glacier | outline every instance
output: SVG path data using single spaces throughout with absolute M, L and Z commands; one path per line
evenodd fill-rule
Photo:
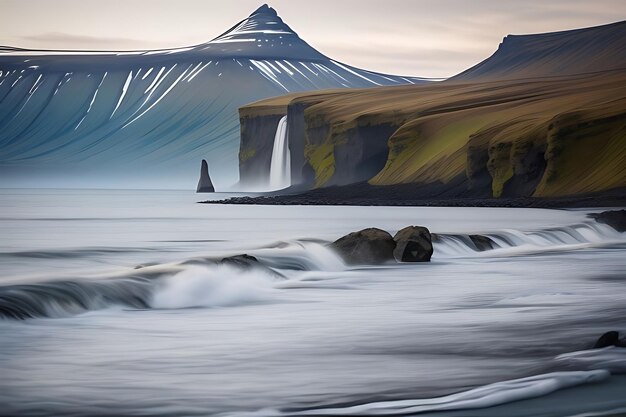
M 238 107 L 260 99 L 294 92 L 334 88 L 360 88 L 426 82 L 423 78 L 385 75 L 352 67 L 328 58 L 306 43 L 277 14 L 273 8 L 263 5 L 246 18 L 212 41 L 190 47 L 144 51 L 98 51 L 34 50 L 0 47 L 0 187 L 192 188 L 197 180 L 197 164 L 205 158 L 212 167 L 212 175 L 218 188 L 235 183 L 238 178 L 239 125 Z

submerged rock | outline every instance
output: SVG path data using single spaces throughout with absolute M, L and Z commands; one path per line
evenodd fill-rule
M 400 262 L 429 262 L 433 253 L 432 238 L 428 229 L 420 226 L 408 226 L 397 232 L 393 239 L 396 244 L 393 254 L 396 260 Z
M 605 212 L 589 214 L 589 217 L 594 218 L 597 222 L 609 225 L 619 232 L 626 232 L 626 210 L 623 209 L 621 210 L 605 211 Z
M 626 347 L 626 339 L 619 339 L 619 332 L 615 331 L 610 331 L 603 334 L 596 342 L 593 347 L 595 349 L 608 347 L 612 346 L 621 347 Z
M 331 244 L 330 247 L 337 251 L 347 264 L 380 264 L 394 259 L 393 253 L 396 245 L 395 241 L 389 233 L 383 230 L 375 228 L 370 228 L 351 233 L 339 239 Z
M 478 251 L 483 251 L 490 250 L 494 248 L 494 242 L 489 238 L 485 236 L 481 235 L 469 235 L 469 237 L 472 242 L 476 247 Z
M 218 263 L 239 267 L 243 269 L 248 269 L 252 267 L 257 267 L 261 266 L 261 264 L 256 257 L 246 254 L 238 255 L 222 258 Z
M 201 165 L 200 178 L 198 183 L 196 193 L 206 193 L 215 192 L 215 190 L 209 175 L 208 169 L 208 165 L 207 161 L 203 159 Z

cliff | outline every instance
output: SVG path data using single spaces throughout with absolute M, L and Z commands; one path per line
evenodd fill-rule
M 283 97 L 280 105 L 269 100 L 241 109 L 241 114 L 258 125 L 257 131 L 267 131 L 266 136 L 258 135 L 255 140 L 265 143 L 265 148 L 257 143 L 257 151 L 261 153 L 271 145 L 278 118 L 289 113 L 289 135 L 290 149 L 296 175 L 310 189 L 365 181 L 378 186 L 405 184 L 454 186 L 454 195 L 481 197 L 555 197 L 600 192 L 626 186 L 626 71 L 609 71 L 595 74 L 532 80 L 473 83 L 446 82 L 433 85 L 354 90 L 324 94 Z M 248 149 L 247 131 L 248 124 L 242 124 L 242 149 Z M 255 154 L 251 159 L 264 162 L 268 157 Z
M 595 194 L 626 187 L 626 68 L 626 22 L 599 27 L 549 34 L 508 37 L 494 56 L 456 77 L 441 83 L 302 93 L 264 100 L 242 107 L 241 176 L 243 184 L 249 178 L 266 176 L 277 120 L 287 113 L 293 184 L 309 189 L 367 182 L 374 187 L 409 185 L 453 198 L 457 196 L 481 198 L 556 197 Z

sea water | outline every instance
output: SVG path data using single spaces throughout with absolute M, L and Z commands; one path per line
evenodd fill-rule
M 0 205 L 0 415 L 410 415 L 437 412 L 447 415 L 529 415 L 602 415 L 626 408 L 625 353 L 618 348 L 588 351 L 598 336 L 608 330 L 626 331 L 626 236 L 588 218 L 586 210 L 463 208 L 264 206 L 196 204 L 203 196 L 185 191 L 33 190 L 1 190 Z M 364 227 L 378 227 L 393 233 L 407 225 L 424 225 L 439 236 L 431 263 L 347 266 L 325 243 Z M 214 262 L 215 258 L 248 253 L 261 261 L 258 268 L 244 269 Z M 496 242 L 496 249 L 481 252 L 471 245 L 468 234 L 483 234 Z

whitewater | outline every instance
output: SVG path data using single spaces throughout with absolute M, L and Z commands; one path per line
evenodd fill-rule
M 552 416 L 617 415 L 626 410 L 626 348 L 590 349 L 597 337 L 609 330 L 626 331 L 626 235 L 586 217 L 590 210 L 479 208 L 233 206 L 196 204 L 200 197 L 189 191 L 33 190 L 0 190 L 0 415 L 322 416 L 434 415 L 439 416 Z M 326 245 L 344 234 L 367 227 L 378 227 L 393 233 L 408 225 L 424 225 L 437 235 L 432 263 L 347 266 Z M 495 242 L 493 250 L 480 251 L 468 236 L 480 233 Z

